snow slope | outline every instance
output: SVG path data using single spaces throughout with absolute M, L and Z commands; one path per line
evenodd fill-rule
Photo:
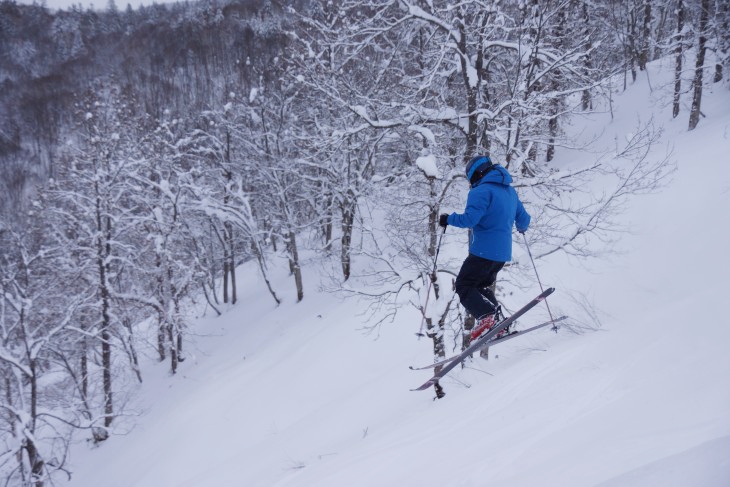
M 149 365 L 140 392 L 136 428 L 97 447 L 79 444 L 70 458 L 74 487 L 247 486 L 459 486 L 599 486 L 603 487 L 660 486 L 730 487 L 730 325 L 724 299 L 730 290 L 726 277 L 730 274 L 728 214 L 730 201 L 730 93 L 718 86 L 704 94 L 704 117 L 696 131 L 687 133 L 687 110 L 675 121 L 661 89 L 661 63 L 651 65 L 652 94 L 644 77 L 616 100 L 614 120 L 600 114 L 585 122 L 604 125 L 607 137 L 624 137 L 637 121 L 653 114 L 665 127 L 664 143 L 673 145 L 679 169 L 663 192 L 633 200 L 623 220 L 634 231 L 622 238 L 620 252 L 606 260 L 584 263 L 558 256 L 539 264 L 543 283 L 559 288 L 550 302 L 570 311 L 570 291 L 581 290 L 607 313 L 600 331 L 579 335 L 542 330 L 493 348 L 490 362 L 478 359 L 444 379 L 447 397 L 434 402 L 432 392 L 409 392 L 428 378 L 428 371 L 414 372 L 407 367 L 431 361 L 430 341 L 414 339 L 420 318 L 406 309 L 376 337 L 362 333 L 357 304 L 314 292 L 318 271 L 313 266 L 304 270 L 308 293 L 302 303 L 294 304 L 293 283 L 281 272 L 276 290 L 292 292 L 278 309 L 262 291 L 254 270 L 244 267 L 240 271 L 251 283 L 242 290 L 240 303 L 220 318 L 206 318 L 199 321 L 196 347 L 175 377 L 168 377 L 166 364 Z M 540 321 L 545 311 L 537 310 L 522 320 L 524 326 Z

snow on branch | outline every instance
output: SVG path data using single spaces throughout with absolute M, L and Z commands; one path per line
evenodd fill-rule
M 457 45 L 461 43 L 462 39 L 462 36 L 458 29 L 441 19 L 433 15 L 428 13 L 421 8 L 406 1 L 401 0 L 404 5 L 408 8 L 409 15 L 413 18 L 422 20 L 437 26 L 447 32 L 448 36 L 452 38 Z

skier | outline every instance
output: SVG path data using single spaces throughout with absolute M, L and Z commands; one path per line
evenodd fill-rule
M 489 156 L 481 155 L 472 158 L 468 163 L 465 170 L 467 179 L 471 185 L 464 213 L 440 214 L 439 224 L 445 229 L 448 225 L 470 229 L 470 239 L 469 254 L 465 260 L 455 281 L 455 287 L 461 303 L 471 315 L 478 320 L 471 334 L 472 341 L 494 326 L 499 308 L 496 297 L 490 287 L 494 284 L 498 273 L 511 258 L 512 250 L 512 228 L 514 224 L 520 233 L 525 233 L 530 223 L 531 217 L 526 211 L 515 190 L 511 185 L 512 177 L 504 167 L 491 161 Z

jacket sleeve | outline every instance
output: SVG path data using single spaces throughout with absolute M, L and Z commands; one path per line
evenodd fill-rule
M 521 201 L 518 198 L 517 203 L 518 201 L 517 208 L 515 218 L 515 224 L 518 231 L 523 232 L 527 230 L 531 221 L 531 216 L 527 212 L 524 207 Z
M 448 224 L 460 228 L 474 228 L 486 212 L 489 206 L 490 198 L 490 194 L 480 194 L 476 191 L 472 190 L 468 194 L 466 207 L 463 214 L 454 213 L 450 214 L 447 220 Z

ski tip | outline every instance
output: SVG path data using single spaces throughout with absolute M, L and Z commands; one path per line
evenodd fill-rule
M 552 287 L 544 290 L 536 299 L 536 301 L 541 302 L 543 301 L 556 290 Z
M 550 330 L 556 333 L 560 330 L 561 327 L 557 324 L 569 318 L 568 317 L 567 315 L 564 315 L 557 318 L 548 323 L 552 323 L 553 325 Z

